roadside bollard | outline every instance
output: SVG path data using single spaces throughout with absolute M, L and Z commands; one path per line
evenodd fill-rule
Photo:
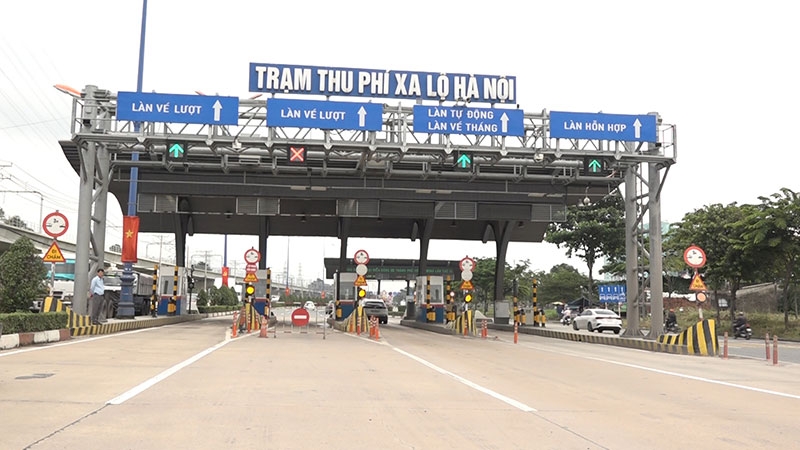
M 268 322 L 266 318 L 266 316 L 262 316 L 261 319 L 261 327 L 259 337 L 262 338 L 268 338 Z
M 232 333 L 231 335 L 233 338 L 237 337 L 237 332 L 238 316 L 238 312 L 234 312 L 233 317 Z
M 770 349 L 770 344 L 769 333 L 767 332 L 765 336 L 765 344 L 766 356 L 766 360 L 769 361 L 771 360 Z
M 778 339 L 776 334 L 774 337 L 773 335 L 773 358 L 772 356 L 773 361 L 773 365 L 777 365 L 778 363 Z
M 517 344 L 518 342 L 518 325 L 515 321 L 514 328 L 514 343 Z
M 376 319 L 375 326 L 375 338 L 376 340 L 380 340 L 380 332 L 379 330 L 380 326 L 380 322 L 377 320 Z
M 728 331 L 724 332 L 723 349 L 723 359 L 728 359 Z
M 482 322 L 482 327 L 481 334 L 483 339 L 486 339 L 488 335 L 488 331 L 487 322 L 485 319 Z

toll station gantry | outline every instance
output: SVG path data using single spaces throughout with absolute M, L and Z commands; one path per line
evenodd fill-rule
M 89 85 L 74 94 L 70 140 L 60 141 L 64 154 L 81 177 L 76 273 L 92 273 L 92 265 L 104 259 L 107 193 L 115 194 L 124 211 L 133 198 L 142 232 L 174 233 L 177 265 L 185 266 L 185 236 L 197 233 L 258 235 L 258 250 L 266 256 L 268 235 L 339 237 L 341 270 L 345 266 L 348 237 L 420 239 L 419 273 L 424 276 L 430 239 L 495 241 L 497 261 L 496 278 L 502 281 L 508 242 L 540 242 L 549 223 L 565 220 L 567 206 L 591 203 L 609 195 L 622 195 L 625 203 L 627 282 L 629 321 L 627 333 L 638 334 L 638 308 L 648 287 L 652 293 L 655 324 L 662 292 L 661 277 L 642 277 L 641 272 L 661 273 L 661 259 L 642 256 L 661 254 L 660 227 L 649 227 L 649 250 L 642 231 L 646 213 L 650 224 L 659 224 L 661 185 L 676 157 L 676 129 L 655 113 L 633 115 L 522 110 L 516 102 L 516 77 L 313 67 L 252 63 L 249 70 L 251 98 L 110 91 Z M 330 97 L 382 97 L 396 100 L 381 102 L 329 101 Z M 496 283 L 495 299 L 502 298 L 502 283 Z M 77 277 L 76 292 L 89 280 Z M 298 95 L 317 95 L 315 100 L 298 99 Z

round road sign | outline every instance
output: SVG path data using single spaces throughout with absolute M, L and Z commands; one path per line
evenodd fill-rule
M 463 271 L 473 271 L 476 265 L 475 260 L 467 256 L 460 260 L 459 264 L 459 268 Z
M 461 279 L 464 281 L 471 281 L 471 280 L 473 277 L 473 273 L 470 271 L 466 270 L 462 270 L 461 275 Z
M 706 255 L 704 251 L 699 247 L 695 245 L 692 245 L 685 250 L 684 255 L 684 260 L 686 264 L 693 268 L 698 268 L 703 267 L 706 263 Z
M 354 256 L 354 261 L 356 265 L 364 264 L 368 264 L 370 259 L 368 253 L 364 250 L 362 249 L 357 251 Z
M 291 316 L 292 324 L 300 327 L 308 325 L 309 321 L 309 314 L 307 310 L 303 308 L 297 308 L 292 312 Z
M 48 235 L 54 238 L 60 237 L 65 234 L 68 228 L 68 221 L 65 215 L 57 211 L 47 215 L 43 221 L 43 231 Z
M 356 271 L 357 275 L 365 276 L 368 271 L 366 264 L 359 264 L 357 265 L 356 266 Z
M 251 264 L 255 264 L 259 262 L 261 258 L 260 252 L 257 250 L 253 248 L 247 250 L 244 254 L 244 259 L 246 263 Z
M 707 294 L 704 292 L 700 292 L 696 293 L 696 300 L 701 303 L 705 302 L 707 299 Z

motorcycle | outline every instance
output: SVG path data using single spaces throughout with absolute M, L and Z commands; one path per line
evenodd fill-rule
M 746 340 L 750 340 L 752 336 L 752 330 L 749 323 L 747 323 L 739 327 L 735 328 L 734 333 L 734 339 L 741 337 L 745 338 Z
M 575 312 L 570 312 L 570 314 L 564 314 L 560 320 L 562 324 L 566 326 L 571 325 L 572 322 L 575 316 Z
M 672 333 L 676 334 L 681 332 L 681 330 L 680 326 L 676 323 L 665 323 L 664 325 L 664 329 L 666 333 Z

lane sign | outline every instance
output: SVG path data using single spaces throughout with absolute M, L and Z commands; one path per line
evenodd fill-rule
M 632 115 L 550 111 L 550 138 L 559 138 L 593 139 L 619 141 L 657 142 L 657 124 L 655 115 Z
M 706 285 L 702 279 L 699 274 L 695 274 L 693 278 L 689 287 L 689 290 L 696 291 L 704 291 L 708 290 Z
M 368 254 L 365 250 L 361 249 L 363 250 L 358 250 L 354 255 L 354 261 L 357 265 L 360 264 L 368 264 L 370 260 Z
M 475 260 L 467 256 L 463 258 L 462 258 L 459 263 L 459 268 L 463 271 L 473 271 L 476 265 L 476 264 Z
M 474 287 L 470 280 L 466 280 L 462 282 L 460 288 L 462 290 L 472 290 Z
M 684 253 L 684 260 L 686 264 L 693 268 L 699 268 L 703 267 L 706 263 L 706 255 L 703 249 L 696 245 L 692 245 L 687 248 Z
M 296 308 L 291 315 L 292 325 L 300 327 L 308 325 L 309 321 L 309 315 L 308 311 L 303 308 Z
M 257 265 L 254 263 L 248 263 L 247 265 L 246 263 L 245 272 L 248 273 L 256 273 L 257 271 Z
M 413 109 L 413 131 L 418 132 L 444 134 L 509 136 L 524 136 L 524 111 L 516 109 L 476 108 L 468 107 L 454 107 L 415 105 Z
M 251 264 L 255 264 L 259 262 L 261 258 L 260 252 L 257 250 L 253 248 L 246 250 L 244 254 L 244 259 L 246 263 Z
M 339 102 L 329 101 L 283 99 L 274 98 L 267 100 L 267 126 L 274 127 L 279 126 L 303 128 L 336 129 L 380 131 L 382 127 L 383 105 L 375 103 Z
M 54 238 L 60 237 L 66 233 L 69 224 L 66 216 L 57 211 L 47 215 L 43 221 L 43 229 L 46 234 Z
M 61 262 L 61 263 L 66 262 L 63 254 L 56 241 L 54 241 L 51 245 L 48 250 L 45 254 L 43 258 L 43 262 L 48 262 L 52 263 Z
M 238 125 L 238 117 L 239 99 L 234 97 L 172 94 L 126 92 L 119 92 L 117 99 L 117 120 L 127 120 L 132 121 L 229 125 Z
M 245 278 L 244 276 L 243 282 L 248 283 L 253 283 L 258 281 L 258 279 L 255 273 L 256 272 L 247 272 Z
M 358 275 L 357 278 L 354 283 L 354 286 L 358 286 L 359 287 L 363 286 L 367 286 L 367 282 L 364 276 L 362 275 Z

